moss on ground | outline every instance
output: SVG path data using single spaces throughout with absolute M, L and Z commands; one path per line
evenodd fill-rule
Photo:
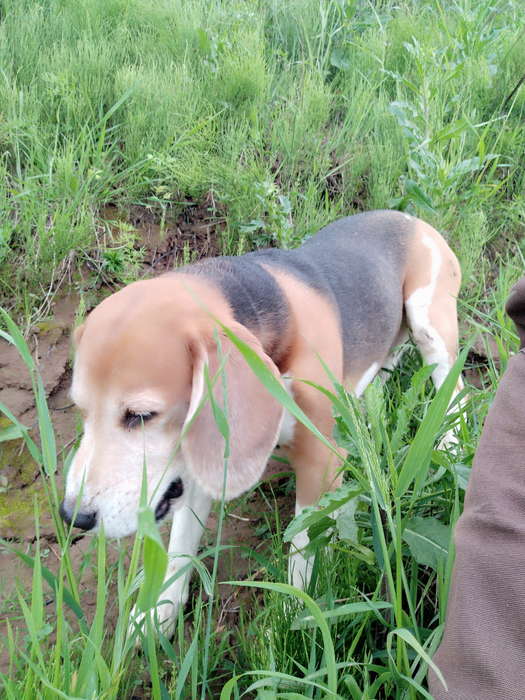
M 0 532 L 7 537 L 21 537 L 34 536 L 34 502 L 36 497 L 40 511 L 44 506 L 46 499 L 42 483 L 38 476 L 37 468 L 22 439 L 17 439 L 2 443 L 0 454 Z M 0 427 L 7 427 L 1 424 L 7 419 L 0 419 Z

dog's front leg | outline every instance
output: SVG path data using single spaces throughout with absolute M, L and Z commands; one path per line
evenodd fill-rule
M 173 631 L 179 607 L 184 605 L 188 599 L 189 585 L 192 569 L 191 558 L 197 554 L 200 541 L 211 507 L 211 498 L 201 490 L 195 482 L 189 479 L 184 479 L 184 493 L 177 509 L 174 513 L 168 550 L 169 559 L 165 582 L 169 581 L 182 569 L 187 569 L 173 580 L 161 594 L 158 603 L 153 612 L 153 616 L 166 636 L 170 636 Z M 136 624 L 142 624 L 145 615 L 141 614 L 137 616 L 133 615 L 132 631 Z
M 174 513 L 168 550 L 169 560 L 166 578 L 166 582 L 183 568 L 187 567 L 185 572 L 176 578 L 160 596 L 160 602 L 156 609 L 159 622 L 162 626 L 163 631 L 173 626 L 176 618 L 179 606 L 184 605 L 188 599 L 189 585 L 192 569 L 190 557 L 196 556 L 204 528 L 210 511 L 211 503 L 211 498 L 201 490 L 195 482 L 187 480 L 185 484 L 185 491 L 187 498 L 180 508 Z
M 309 543 L 309 539 L 307 530 L 303 530 L 294 536 L 290 544 L 290 549 L 288 561 L 288 583 L 302 590 L 307 590 L 310 581 L 313 562 L 313 557 L 307 555 L 305 549 Z M 295 513 L 296 518 L 302 512 L 303 508 L 301 504 L 296 500 Z
M 291 460 L 296 476 L 296 499 L 295 516 L 299 515 L 306 506 L 316 506 L 320 498 L 323 494 L 336 488 L 340 485 L 339 464 L 333 453 L 303 426 L 296 426 L 295 433 L 295 445 L 291 453 Z M 303 530 L 294 537 L 290 544 L 290 551 L 288 563 L 288 582 L 292 585 L 303 590 L 307 589 L 309 585 L 314 561 L 313 555 L 308 553 L 306 549 L 309 543 L 308 530 Z

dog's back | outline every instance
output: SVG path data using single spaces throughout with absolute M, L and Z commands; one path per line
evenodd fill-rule
M 286 295 L 271 273 L 272 270 L 279 270 L 292 276 L 319 292 L 337 311 L 341 329 L 345 375 L 351 372 L 356 358 L 385 357 L 396 339 L 402 321 L 403 307 L 403 287 L 409 242 L 414 234 L 414 218 L 398 212 L 385 210 L 354 215 L 331 223 L 294 250 L 264 249 L 238 257 L 222 257 L 204 260 L 183 270 L 204 275 L 217 283 L 230 304 L 238 321 L 256 333 L 262 328 L 272 327 L 275 347 L 269 347 L 268 352 L 279 363 L 279 340 L 286 332 L 288 317 Z

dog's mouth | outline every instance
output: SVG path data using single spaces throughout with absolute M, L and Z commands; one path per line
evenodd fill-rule
M 183 485 L 181 479 L 177 478 L 170 483 L 162 498 L 157 505 L 155 511 L 155 517 L 157 521 L 162 520 L 169 512 L 172 500 L 179 498 L 183 493 Z

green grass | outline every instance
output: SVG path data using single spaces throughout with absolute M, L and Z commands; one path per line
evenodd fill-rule
M 136 202 L 151 208 L 161 220 L 177 214 L 187 201 L 202 201 L 211 192 L 217 216 L 227 219 L 221 246 L 228 253 L 271 242 L 291 246 L 337 216 L 365 209 L 397 206 L 425 216 L 449 237 L 461 256 L 468 286 L 475 286 L 485 245 L 503 236 L 510 241 L 519 235 L 523 214 L 524 88 L 512 93 L 524 70 L 523 17 L 520 3 L 464 0 L 365 3 L 348 0 L 219 1 L 63 0 L 1 0 L 0 11 L 0 291 L 3 303 L 29 321 L 38 315 L 41 300 L 98 245 L 103 205 L 116 204 L 124 213 Z
M 338 444 L 349 451 L 342 513 L 335 523 L 329 512 L 334 498 L 309 523 L 317 560 L 308 599 L 286 588 L 286 528 L 277 509 L 284 487 L 265 486 L 261 491 L 269 506 L 266 522 L 259 526 L 266 548 L 248 554 L 258 591 L 242 610 L 233 629 L 222 623 L 216 566 L 197 566 L 191 610 L 180 614 L 174 642 L 146 633 L 141 656 L 125 637 L 130 608 L 140 586 L 144 600 L 155 595 L 158 581 L 138 574 L 143 557 L 163 556 L 146 509 L 132 553 L 97 538 L 79 562 L 72 561 L 70 538 L 58 518 L 57 452 L 44 391 L 34 367 L 40 437 L 35 443 L 23 428 L 18 428 L 43 476 L 46 509 L 53 514 L 61 563 L 55 575 L 46 566 L 46 543 L 40 540 L 19 555 L 33 571 L 32 590 L 19 589 L 5 607 L 10 670 L 1 680 L 4 698 L 130 698 L 141 689 L 145 697 L 206 698 L 216 697 L 299 698 L 409 698 L 424 697 L 427 662 L 441 636 L 453 555 L 452 528 L 461 511 L 464 489 L 486 411 L 517 338 L 502 309 L 510 286 L 523 272 L 525 87 L 516 88 L 525 66 L 524 19 L 521 1 L 429 0 L 417 1 L 279 0 L 84 0 L 0 0 L 0 301 L 25 330 L 48 310 L 48 302 L 88 260 L 125 282 L 134 275 L 139 257 L 129 225 L 112 236 L 103 223 L 105 205 L 116 204 L 124 221 L 132 205 L 148 206 L 161 223 L 176 217 L 189 201 L 210 203 L 210 215 L 226 220 L 220 246 L 228 254 L 271 243 L 291 247 L 337 216 L 379 207 L 396 207 L 424 217 L 444 233 L 461 260 L 463 280 L 459 312 L 465 346 L 479 333 L 498 347 L 499 362 L 489 357 L 479 388 L 469 387 L 467 419 L 460 419 L 460 446 L 449 452 L 433 449 L 450 418 L 440 421 L 445 399 L 432 393 L 427 372 L 411 352 L 384 388 L 376 382 L 359 404 L 334 386 Z M 98 577 L 95 611 L 90 613 L 80 581 L 87 569 Z M 3 326 L 33 367 L 22 336 L 12 324 Z M 228 554 L 215 544 L 199 555 L 201 561 Z M 35 506 L 35 529 L 38 534 L 39 506 Z

